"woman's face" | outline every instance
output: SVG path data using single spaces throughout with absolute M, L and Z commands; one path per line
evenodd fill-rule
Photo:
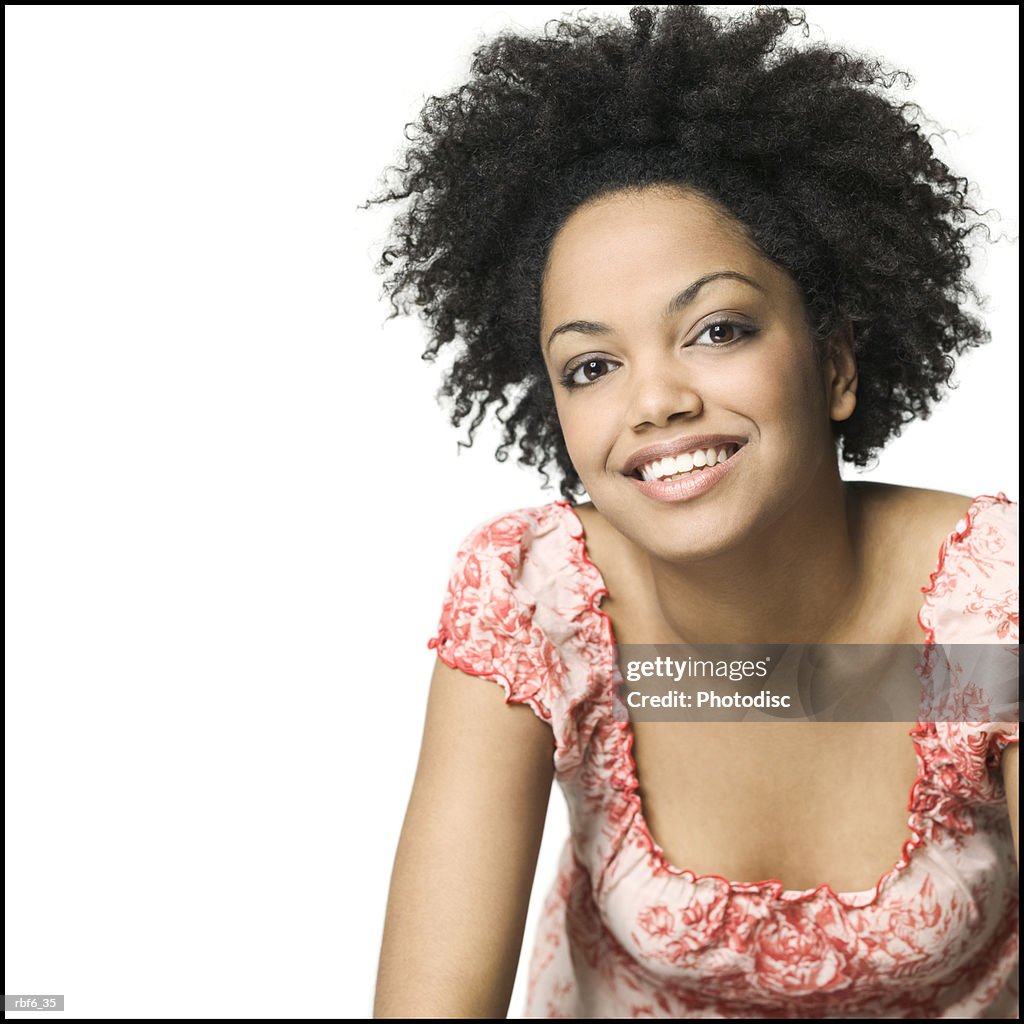
M 669 187 L 603 197 L 576 210 L 554 239 L 543 283 L 540 339 L 568 452 L 593 503 L 613 526 L 646 550 L 667 559 L 705 558 L 756 535 L 798 501 L 818 500 L 838 476 L 829 420 L 849 417 L 854 405 L 855 371 L 851 360 L 827 361 L 823 373 L 817 364 L 799 290 L 790 276 L 759 254 L 736 223 L 699 196 Z

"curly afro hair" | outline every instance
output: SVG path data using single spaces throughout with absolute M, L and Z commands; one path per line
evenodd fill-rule
M 632 7 L 628 21 L 582 14 L 550 22 L 540 36 L 503 32 L 475 51 L 468 81 L 449 95 L 430 98 L 407 132 L 403 166 L 390 168 L 371 204 L 409 199 L 377 263 L 395 316 L 417 306 L 431 329 L 423 359 L 434 360 L 444 344 L 459 342 L 439 395 L 450 399 L 453 426 L 472 414 L 467 445 L 491 406 L 505 429 L 498 460 L 517 444 L 520 463 L 540 468 L 546 487 L 553 462 L 566 500 L 584 493 L 564 443 L 539 342 L 540 286 L 551 241 L 570 213 L 586 200 L 621 189 L 673 183 L 708 197 L 738 220 L 761 253 L 788 272 L 801 290 L 819 361 L 838 326 L 851 322 L 859 375 L 857 410 L 831 427 L 843 460 L 862 468 L 909 420 L 926 417 L 953 373 L 955 355 L 991 338 L 981 321 L 965 311 L 966 300 L 983 301 L 969 278 L 968 236 L 982 225 L 968 199 L 969 183 L 939 160 L 920 124 L 917 104 L 896 104 L 883 92 L 908 73 L 821 44 L 781 45 L 789 27 L 808 25 L 802 9 L 759 7 L 725 20 L 698 6 Z

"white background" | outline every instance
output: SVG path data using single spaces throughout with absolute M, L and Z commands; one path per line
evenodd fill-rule
M 391 862 L 413 776 L 433 654 L 428 650 L 455 547 L 474 525 L 502 511 L 556 499 L 531 471 L 492 459 L 497 436 L 483 432 L 468 453 L 434 399 L 441 369 L 418 359 L 426 334 L 418 321 L 389 322 L 372 264 L 391 212 L 358 212 L 427 96 L 456 86 L 477 43 L 503 26 L 538 27 L 562 7 L 114 6 L 7 6 L 7 993 L 65 993 L 71 1017 L 356 1017 L 369 1015 Z M 969 494 L 1017 491 L 1017 247 L 1017 63 L 1018 7 L 808 6 L 815 37 L 882 54 L 917 77 L 910 96 L 950 132 L 938 150 L 1004 218 L 977 270 L 995 340 L 959 364 L 959 387 L 927 422 L 912 425 L 866 477 Z M 521 1013 L 534 918 L 567 827 L 563 799 L 554 792 L 511 1016 Z

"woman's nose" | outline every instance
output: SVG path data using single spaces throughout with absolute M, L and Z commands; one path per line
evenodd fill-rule
M 646 426 L 664 426 L 673 418 L 680 415 L 695 416 L 701 412 L 703 407 L 699 389 L 691 368 L 682 365 L 678 359 L 663 358 L 635 362 L 630 369 L 630 401 L 629 420 L 634 429 Z

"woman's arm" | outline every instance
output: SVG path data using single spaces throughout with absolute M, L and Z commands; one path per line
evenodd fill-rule
M 554 741 L 551 728 L 525 704 L 507 704 L 500 683 L 470 676 L 437 661 L 434 669 L 418 766 L 393 868 L 375 996 L 374 1017 L 506 1017 L 513 988 L 553 776 Z
M 1019 763 L 1019 752 L 1017 743 L 1013 743 L 1006 746 L 1003 752 L 1001 760 L 1002 772 L 1014 844 L 1015 854 L 1019 863 L 1018 828 L 1019 824 L 1018 791 L 1019 777 L 1018 773 Z

